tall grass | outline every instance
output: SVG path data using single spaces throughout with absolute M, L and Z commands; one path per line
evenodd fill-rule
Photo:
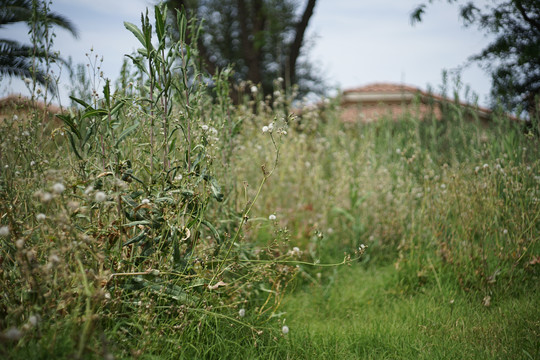
M 304 105 L 301 117 L 287 112 L 293 104 L 277 78 L 274 98 L 263 98 L 253 83 L 239 105 L 231 104 L 228 68 L 210 79 L 198 69 L 197 51 L 185 34 L 198 34 L 182 14 L 178 14 L 179 39 L 171 36 L 162 7 L 156 7 L 154 22 L 144 13 L 141 26 L 125 24 L 142 45 L 123 70 L 118 89 L 95 72 L 90 98 L 71 98 L 79 106 L 57 116 L 61 123 L 53 123 L 37 112 L 24 119 L 16 108 L 1 121 L 0 176 L 1 278 L 0 322 L 3 355 L 15 358 L 85 357 L 235 358 L 239 356 L 259 358 L 311 357 L 302 347 L 315 341 L 315 349 L 339 345 L 339 340 L 352 340 L 343 331 L 334 333 L 334 342 L 297 331 L 313 320 L 283 310 L 285 296 L 304 296 L 292 288 L 313 290 L 312 300 L 340 306 L 338 285 L 362 288 L 364 279 L 352 282 L 347 267 L 337 270 L 335 265 L 348 264 L 391 273 L 391 283 L 372 282 L 371 286 L 395 287 L 395 293 L 413 295 L 433 290 L 450 302 L 450 293 L 466 294 L 479 309 L 538 291 L 540 214 L 540 148 L 533 130 L 538 130 L 538 121 L 525 131 L 523 125 L 498 113 L 491 124 L 482 124 L 451 102 L 443 106 L 443 120 L 421 119 L 413 112 L 397 120 L 384 117 L 370 125 L 341 123 L 337 98 L 319 107 Z M 358 348 L 352 354 L 368 356 Z

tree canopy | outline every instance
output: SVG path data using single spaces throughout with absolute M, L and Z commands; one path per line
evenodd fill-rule
M 48 11 L 46 2 L 35 0 L 0 0 L 0 29 L 12 24 L 19 23 L 27 23 L 36 37 L 44 36 L 43 30 L 50 26 L 55 25 L 69 31 L 73 36 L 78 37 L 78 32 L 74 24 L 60 14 Z M 34 78 L 38 83 L 49 86 L 53 85 L 47 79 L 45 72 L 38 67 L 33 61 L 33 59 L 42 59 L 47 57 L 53 59 L 58 57 L 43 46 L 36 47 L 36 44 L 32 45 L 25 45 L 13 40 L 0 38 L 0 76 L 13 76 Z
M 495 35 L 494 40 L 485 48 L 478 53 L 470 57 L 470 61 L 477 62 L 492 75 L 492 97 L 510 111 L 524 110 L 530 114 L 537 114 L 540 109 L 539 99 L 540 95 L 540 0 L 495 0 L 482 4 L 481 10 L 477 2 L 469 1 L 447 0 L 448 3 L 458 3 L 460 16 L 464 22 L 465 26 L 476 26 L 483 32 Z M 414 9 L 410 16 L 413 23 L 421 21 L 428 3 L 423 3 Z M 427 1 L 432 4 L 433 0 Z
M 184 8 L 189 17 L 199 19 L 202 31 L 197 44 L 207 70 L 214 75 L 217 69 L 231 65 L 235 73 L 235 81 L 250 81 L 255 84 L 261 84 L 264 94 L 272 93 L 274 80 L 280 77 L 284 79 L 287 86 L 298 84 L 303 92 L 315 90 L 321 79 L 315 75 L 309 62 L 299 60 L 304 49 L 305 34 L 317 0 L 307 0 L 303 9 L 295 0 L 170 0 L 165 2 L 172 14 L 178 9 Z

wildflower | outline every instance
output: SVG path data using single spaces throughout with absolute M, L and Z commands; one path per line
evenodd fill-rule
M 146 198 L 142 200 L 141 203 L 142 204 L 150 204 L 150 200 Z
M 52 188 L 53 192 L 57 194 L 59 194 L 65 191 L 65 186 L 61 183 L 55 183 Z
M 365 244 L 361 244 L 359 247 L 360 252 L 361 251 L 365 251 L 365 250 L 367 246 Z
M 19 250 L 23 248 L 25 243 L 25 240 L 23 239 L 18 239 L 15 243 L 16 246 Z
M 239 317 L 244 317 L 246 312 L 244 308 L 243 308 L 239 310 Z
M 506 229 L 504 229 L 503 232 L 504 235 L 507 235 L 508 234 L 508 230 Z
M 3 337 L 8 340 L 16 341 L 20 339 L 22 336 L 22 332 L 18 329 L 14 327 L 11 327 L 11 328 L 4 332 Z
M 440 185 L 441 189 L 444 189 L 442 190 L 446 189 L 446 185 L 445 184 L 442 184 Z
M 87 187 L 84 192 L 85 195 L 89 195 L 94 189 L 95 188 L 91 185 Z
M 102 191 L 97 191 L 95 195 L 95 201 L 97 202 L 101 202 L 105 201 L 107 197 L 106 193 Z
M 483 168 L 486 169 L 490 166 L 486 163 L 486 164 L 483 165 Z
M 29 318 L 28 322 L 33 326 L 36 326 L 38 322 L 38 317 L 34 315 L 31 315 Z
M 33 81 L 29 78 L 24 78 L 24 82 L 27 86 L 28 85 Z
M 281 83 L 285 80 L 281 77 L 278 77 L 277 80 L 280 84 Z
M 401 149 L 399 148 L 396 149 L 396 154 L 401 154 Z
M 8 236 L 10 231 L 9 232 L 9 227 L 7 226 L 4 226 L 0 227 L 0 236 L 5 237 L 7 237 Z
M 262 131 L 264 133 L 268 132 L 269 131 L 269 127 L 267 126 L 263 126 Z
M 253 85 L 250 90 L 251 90 L 252 93 L 255 94 L 259 91 L 258 90 L 257 86 Z
M 183 177 L 181 174 L 179 174 L 175 176 L 174 179 L 174 180 L 179 181 L 181 181 Z
M 201 127 L 203 131 L 208 131 L 209 130 L 209 126 L 207 125 L 202 125 Z
M 42 221 L 46 219 L 46 215 L 42 213 L 40 213 L 36 215 L 36 219 L 39 221 Z
M 282 333 L 285 334 L 285 335 L 289 333 L 289 327 L 286 325 L 285 324 L 282 328 Z
M 36 163 L 36 162 L 32 160 L 30 163 L 30 166 L 33 167 Z
M 293 247 L 293 252 L 297 254 L 301 253 L 300 252 L 300 249 L 297 247 Z
M 52 199 L 52 194 L 51 194 L 48 192 L 43 192 L 45 193 L 40 193 L 40 200 L 45 203 L 48 202 Z
M 272 214 L 269 216 L 269 220 L 273 221 L 276 220 L 276 215 Z
M 17 115 L 13 115 L 13 121 L 18 121 L 18 116 Z
M 59 256 L 55 254 L 51 254 L 49 257 L 49 262 L 53 264 L 56 264 L 60 262 L 60 260 Z

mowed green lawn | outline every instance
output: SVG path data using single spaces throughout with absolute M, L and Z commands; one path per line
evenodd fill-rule
M 391 266 L 366 269 L 358 266 L 340 268 L 335 274 L 335 281 L 331 284 L 302 289 L 287 297 L 285 308 L 287 312 L 286 321 L 289 327 L 287 357 L 293 359 L 540 359 L 540 306 L 538 292 L 540 286 L 518 295 L 493 297 L 489 306 L 484 306 L 482 298 L 470 295 L 447 284 L 428 284 L 413 291 L 407 291 L 401 286 L 397 271 Z

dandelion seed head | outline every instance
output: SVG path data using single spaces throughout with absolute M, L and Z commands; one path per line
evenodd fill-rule
M 38 320 L 37 316 L 33 315 L 31 315 L 28 320 L 29 324 L 33 325 L 31 326 L 36 326 L 38 322 Z
M 8 226 L 4 226 L 0 227 L 0 236 L 3 237 L 7 237 L 9 235 L 10 231 Z
M 240 308 L 238 315 L 239 313 L 239 317 L 244 317 L 246 312 L 246 311 L 243 307 L 241 310 Z
M 174 180 L 179 181 L 181 181 L 183 177 L 181 174 L 179 174 L 175 176 L 174 179 Z
M 487 164 L 483 164 L 483 168 L 486 169 L 490 166 L 486 163 Z
M 269 127 L 267 126 L 263 126 L 262 128 L 262 132 L 265 133 L 269 131 Z
M 58 182 L 59 183 L 55 183 L 52 187 L 53 192 L 57 194 L 60 194 L 65 191 L 65 187 L 62 183 Z
M 209 130 L 209 126 L 207 125 L 202 125 L 201 127 L 203 131 L 208 131 Z
M 253 85 L 250 90 L 251 90 L 252 93 L 255 94 L 259 91 L 258 90 L 257 86 Z
M 22 336 L 23 335 L 21 331 L 18 329 L 14 327 L 11 327 L 11 328 L 4 332 L 4 337 L 5 339 L 14 341 L 19 340 Z
M 277 219 L 276 215 L 272 214 L 270 215 L 269 216 L 269 220 L 273 221 Z
M 40 213 L 36 215 L 36 219 L 39 221 L 42 221 L 46 219 L 46 215 L 42 213 Z
M 25 240 L 21 238 L 22 239 L 18 239 L 15 243 L 16 247 L 20 250 L 24 247 L 25 241 Z
M 285 324 L 282 328 L 282 333 L 285 334 L 285 335 L 289 333 L 289 327 L 286 325 Z
M 101 202 L 105 201 L 107 197 L 106 193 L 102 191 L 97 191 L 95 195 L 95 201 L 97 202 Z
M 150 200 L 146 198 L 142 200 L 141 203 L 142 204 L 150 204 Z

